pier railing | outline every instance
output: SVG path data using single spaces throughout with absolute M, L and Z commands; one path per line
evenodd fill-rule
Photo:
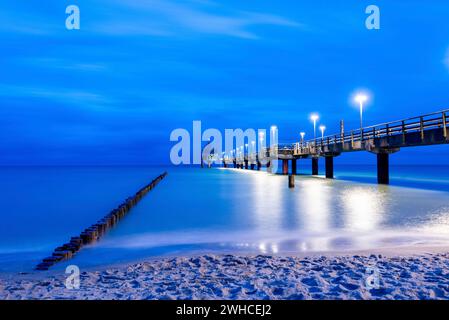
M 448 119 L 449 109 L 423 115 L 374 125 L 322 137 L 310 140 L 293 143 L 284 143 L 264 148 L 257 152 L 241 152 L 234 156 L 229 157 L 223 156 L 218 160 L 225 162 L 256 162 L 262 159 L 282 159 L 294 157 L 325 156 L 337 155 L 342 152 L 359 151 L 365 150 L 374 151 L 379 148 L 398 148 L 410 146 L 439 144 L 444 143 L 449 143 L 448 128 Z
M 332 146 L 349 144 L 352 149 L 359 149 L 363 148 L 363 142 L 381 138 L 402 136 L 404 144 L 408 135 L 414 133 L 419 135 L 423 141 L 426 133 L 424 132 L 437 129 L 441 131 L 442 136 L 448 140 L 448 117 L 449 109 L 440 111 L 419 116 L 375 125 L 327 136 L 320 138 L 299 142 L 292 144 L 282 144 L 278 146 L 278 154 L 289 151 L 296 155 L 301 155 L 320 154 L 325 148 L 330 150 Z

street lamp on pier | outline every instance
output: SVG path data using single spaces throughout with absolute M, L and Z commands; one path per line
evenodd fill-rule
M 324 125 L 322 125 L 318 128 L 321 130 L 322 138 L 323 141 L 324 139 L 324 132 L 326 128 Z
M 259 132 L 259 140 L 258 144 L 259 142 L 258 148 L 259 154 L 262 155 L 262 154 L 264 143 L 263 144 L 264 140 L 265 133 L 263 132 Z
M 316 114 L 312 114 L 311 117 L 310 117 L 313 122 L 314 128 L 314 139 L 316 139 L 316 123 L 319 118 L 320 117 Z
M 301 140 L 301 147 L 305 146 L 304 145 L 304 142 L 305 132 L 300 132 Z
M 361 132 L 363 128 L 363 107 L 365 102 L 367 102 L 368 98 L 368 96 L 367 95 L 363 93 L 360 93 L 355 96 L 355 101 L 359 104 L 360 112 L 360 128 Z
M 316 114 L 312 114 L 310 117 L 310 118 L 313 122 L 314 130 L 314 135 L 315 145 L 316 143 L 316 123 L 319 118 L 320 117 Z

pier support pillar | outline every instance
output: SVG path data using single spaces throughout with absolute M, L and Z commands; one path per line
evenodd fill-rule
M 253 163 L 251 163 L 250 168 L 252 170 L 256 169 L 255 168 L 255 164 Z
M 319 173 L 318 166 L 318 162 L 319 158 L 312 158 L 312 175 L 318 175 Z
M 378 153 L 377 156 L 377 169 L 378 183 L 381 184 L 389 184 L 389 154 L 387 153 Z
M 227 164 L 224 160 L 223 162 L 223 167 L 226 168 L 227 168 Z
M 259 172 L 261 168 L 261 164 L 258 160 L 257 162 L 257 169 Z
M 244 160 L 244 168 L 247 169 L 248 169 L 248 160 Z
M 334 177 L 334 157 L 330 156 L 326 157 L 325 158 L 325 162 L 326 178 L 331 179 L 335 178 Z
M 292 159 L 292 175 L 297 175 L 297 159 Z
M 288 175 L 288 161 L 287 159 L 283 159 L 282 162 L 282 174 L 284 175 Z
M 401 149 L 397 148 L 374 148 L 369 151 L 377 155 L 377 178 L 379 184 L 389 184 L 389 155 L 397 152 Z

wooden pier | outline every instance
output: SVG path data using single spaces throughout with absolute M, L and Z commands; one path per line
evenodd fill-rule
M 289 163 L 291 161 L 292 175 L 297 175 L 297 161 L 301 159 L 312 159 L 312 175 L 318 175 L 318 163 L 320 158 L 325 158 L 325 176 L 330 179 L 334 178 L 334 158 L 346 152 L 366 151 L 377 155 L 377 179 L 379 184 L 389 184 L 389 155 L 398 152 L 402 148 L 437 145 L 449 143 L 448 130 L 448 117 L 449 109 L 415 117 L 380 124 L 346 132 L 342 129 L 340 133 L 313 140 L 296 142 L 292 144 L 281 144 L 263 150 L 257 154 L 245 154 L 239 157 L 227 157 L 222 159 L 224 166 L 232 165 L 236 168 L 248 168 L 249 163 L 253 169 L 253 164 L 257 165 L 258 171 L 264 162 L 269 170 L 272 160 L 282 161 L 282 174 L 289 175 Z

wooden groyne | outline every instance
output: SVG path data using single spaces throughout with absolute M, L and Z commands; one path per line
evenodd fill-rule
M 167 172 L 164 173 L 155 178 L 151 183 L 142 188 L 131 197 L 127 198 L 125 201 L 96 223 L 86 229 L 78 236 L 70 238 L 70 242 L 66 243 L 61 246 L 56 248 L 51 256 L 46 258 L 36 266 L 36 270 L 47 270 L 56 263 L 72 258 L 83 246 L 90 244 L 96 241 L 128 214 L 133 207 L 150 191 L 163 179 L 167 176 Z

